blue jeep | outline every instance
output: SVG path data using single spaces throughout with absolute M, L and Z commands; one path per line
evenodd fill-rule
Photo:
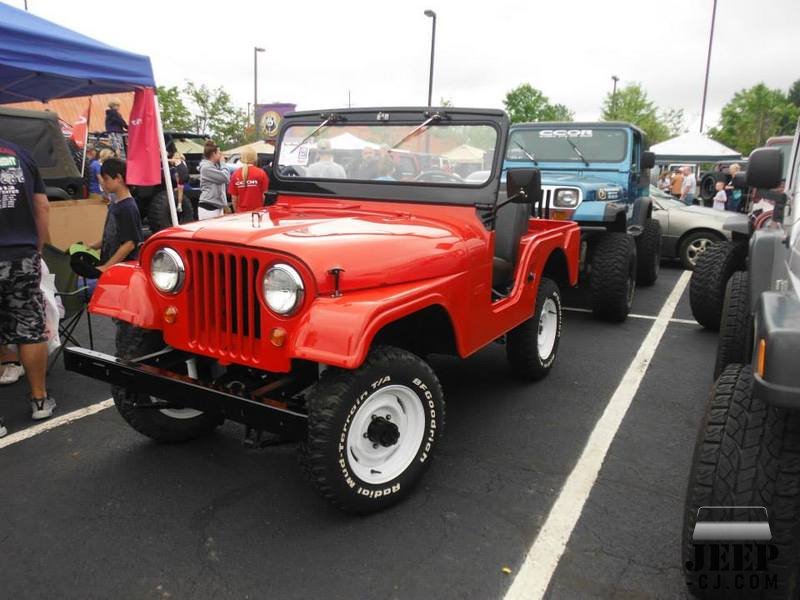
M 512 125 L 503 169 L 533 166 L 541 170 L 544 206 L 549 206 L 550 218 L 578 221 L 582 231 L 581 264 L 582 279 L 589 286 L 593 313 L 600 319 L 623 321 L 630 311 L 635 285 L 652 285 L 659 274 L 661 232 L 659 222 L 652 217 L 652 207 L 649 195 L 649 170 L 654 166 L 654 154 L 648 151 L 644 133 L 632 124 L 619 122 L 564 123 L 541 122 Z

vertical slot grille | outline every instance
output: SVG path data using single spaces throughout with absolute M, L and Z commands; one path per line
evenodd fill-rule
M 207 251 L 187 250 L 191 281 L 189 288 L 189 330 L 190 342 L 200 350 L 226 357 L 245 359 L 256 359 L 259 353 L 261 334 L 261 308 L 257 297 L 258 289 L 257 280 L 260 264 L 258 259 L 240 255 L 231 251 Z

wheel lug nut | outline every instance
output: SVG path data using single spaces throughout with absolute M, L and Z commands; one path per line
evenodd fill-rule
M 377 449 L 378 448 L 378 444 L 377 443 L 373 443 L 373 449 Z
M 363 438 L 368 438 L 368 434 L 366 432 L 364 433 L 363 434 Z
M 391 420 L 391 415 L 387 414 L 385 417 L 386 421 Z

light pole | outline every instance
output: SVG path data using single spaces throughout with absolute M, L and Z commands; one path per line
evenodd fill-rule
M 615 75 L 612 75 L 613 84 L 612 99 L 612 106 L 613 118 L 616 118 L 616 100 L 617 82 L 619 81 L 619 77 Z
M 254 133 L 258 134 L 257 128 L 256 115 L 256 108 L 258 101 L 258 53 L 266 51 L 265 49 L 260 47 L 255 46 L 254 49 L 254 90 L 253 113 Z
M 714 33 L 716 9 L 717 5 L 717 0 L 713 0 L 712 16 L 709 40 L 705 77 L 703 94 L 700 121 L 700 133 L 703 133 L 704 117 L 707 94 L 712 46 Z
M 438 15 L 432 10 L 429 9 L 424 11 L 425 16 L 432 18 L 432 31 L 431 44 L 430 67 L 429 78 L 428 101 L 428 107 L 432 107 L 432 89 L 434 65 L 435 47 L 436 21 Z

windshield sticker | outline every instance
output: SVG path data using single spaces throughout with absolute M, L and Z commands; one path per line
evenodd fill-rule
M 550 130 L 539 130 L 539 137 L 544 138 L 563 138 L 574 137 L 589 138 L 593 137 L 593 131 L 584 129 L 582 130 L 574 129 L 570 130 L 562 129 Z
M 304 144 L 298 148 L 296 147 L 301 140 L 301 138 L 296 138 L 294 139 L 285 139 L 283 142 L 281 154 L 281 164 L 289 166 L 294 166 L 296 165 L 303 166 L 307 165 L 309 158 L 309 146 Z

